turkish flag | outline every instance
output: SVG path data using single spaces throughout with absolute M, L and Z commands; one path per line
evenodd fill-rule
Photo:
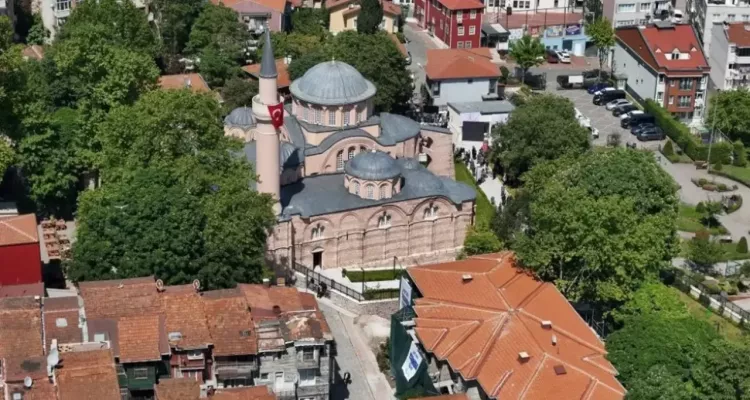
M 273 126 L 277 129 L 283 126 L 284 112 L 283 105 L 284 104 L 280 103 L 275 105 L 268 105 L 268 109 L 272 122 Z

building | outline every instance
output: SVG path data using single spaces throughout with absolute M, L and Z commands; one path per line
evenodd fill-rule
M 287 56 L 287 57 L 276 59 L 275 62 L 278 75 L 277 80 L 278 90 L 280 94 L 286 98 L 289 96 L 289 88 L 291 81 L 288 70 L 288 67 L 291 62 L 291 56 Z M 253 81 L 258 82 L 260 81 L 260 73 L 261 63 L 256 63 L 254 64 L 246 65 L 242 67 L 243 71 L 248 74 Z
M 428 30 L 429 34 L 437 38 L 453 49 L 480 47 L 483 12 L 485 7 L 483 3 L 477 0 L 414 0 L 414 16 L 421 28 Z
M 40 3 L 37 11 L 33 13 L 39 12 L 41 15 L 43 26 L 50 33 L 49 40 L 53 40 L 59 29 L 65 22 L 76 5 L 84 0 L 32 0 L 32 7 L 34 10 L 37 6 L 33 3 Z M 132 0 L 133 4 L 138 8 L 148 12 L 147 7 L 147 2 L 143 0 Z M 11 3 L 11 0 L 6 0 Z
M 710 51 L 713 24 L 721 22 L 733 23 L 736 22 L 750 22 L 750 2 L 745 0 L 688 0 L 687 8 L 689 20 L 694 26 L 698 37 L 702 42 L 704 50 L 709 55 Z
M 484 36 L 488 38 L 495 35 L 500 35 L 498 39 L 507 37 L 506 41 L 510 43 L 526 35 L 538 38 L 546 48 L 554 50 L 568 50 L 572 55 L 583 56 L 589 39 L 585 32 L 585 27 L 583 13 L 573 12 L 569 9 L 559 7 L 544 9 L 518 10 L 514 7 L 510 15 L 504 10 L 498 13 L 493 14 L 485 20 L 484 31 Z M 532 4 L 532 9 L 534 3 L 526 1 L 525 4 Z M 503 50 L 500 46 L 497 50 Z
M 442 264 L 418 266 L 408 269 L 408 282 L 401 292 L 408 306 L 395 315 L 391 325 L 393 349 L 390 359 L 396 374 L 397 389 L 408 389 L 410 382 L 430 382 L 438 393 L 448 393 L 473 399 L 623 399 L 626 391 L 616 378 L 617 372 L 606 357 L 605 345 L 552 283 L 542 282 L 516 266 L 515 256 L 510 252 L 471 257 L 465 260 Z
M 11 22 L 12 26 L 15 26 L 16 20 L 14 6 L 14 0 L 0 0 L 0 15 L 8 17 Z
M 29 284 L 42 282 L 42 275 L 41 252 L 36 217 L 33 213 L 24 215 L 0 217 L 0 286 L 7 285 Z
M 494 125 L 507 122 L 510 114 L 515 108 L 510 102 L 503 100 L 498 101 L 491 101 L 460 103 L 448 103 L 448 127 L 451 131 L 453 135 L 453 143 L 456 149 L 463 148 L 469 151 L 473 148 L 480 149 L 485 142 L 490 143 L 491 139 L 490 134 Z
M 643 0 L 604 0 L 602 4 L 603 8 L 603 15 L 607 17 L 612 23 L 615 28 L 638 25 L 644 25 L 660 20 L 670 20 L 676 11 L 671 0 L 641 1 Z
M 333 0 L 326 2 L 326 7 L 329 13 L 329 31 L 334 34 L 347 30 L 357 30 L 357 20 L 360 10 L 360 6 L 356 0 Z M 388 0 L 381 0 L 383 11 L 383 17 L 380 28 L 388 33 L 398 33 L 399 21 L 402 18 L 401 7 Z
M 427 51 L 425 70 L 426 79 L 425 87 L 431 104 L 442 108 L 446 107 L 449 101 L 457 103 L 478 102 L 485 100 L 493 100 L 498 98 L 497 84 L 501 75 L 499 67 L 491 61 L 493 60 L 491 49 L 485 48 L 465 50 L 451 49 L 431 49 Z
M 186 74 L 164 75 L 159 77 L 158 84 L 161 89 L 175 90 L 184 89 L 189 89 L 196 93 L 206 93 L 211 91 L 211 89 L 200 74 L 196 73 L 184 73 Z
M 210 0 L 214 4 L 220 4 L 230 8 L 238 13 L 240 21 L 246 25 L 247 29 L 251 36 L 250 45 L 247 49 L 253 52 L 257 49 L 258 40 L 267 29 L 273 32 L 282 32 L 287 30 L 290 25 L 290 14 L 292 10 L 292 4 L 286 0 Z
M 270 36 L 266 36 L 259 77 L 260 94 L 254 97 L 252 109 L 244 107 L 233 111 L 225 118 L 225 134 L 245 140 L 244 155 L 255 166 L 259 176 L 257 191 L 270 194 L 278 201 L 274 208 L 279 220 L 268 240 L 268 251 L 282 264 L 298 263 L 325 268 L 392 265 L 395 257 L 405 266 L 431 260 L 452 259 L 462 247 L 467 228 L 472 224 L 475 193 L 471 187 L 455 181 L 451 135 L 448 129 L 423 126 L 405 117 L 388 113 L 374 114 L 375 86 L 350 65 L 337 61 L 328 61 L 314 66 L 290 85 L 291 101 L 285 108 L 286 117 L 273 125 L 269 110 L 279 113 L 282 107 L 277 88 L 278 73 L 274 60 Z
M 710 76 L 713 86 L 720 90 L 729 90 L 750 87 L 750 24 L 741 23 L 714 23 L 711 31 L 712 41 L 708 60 L 711 68 Z
M 693 27 L 688 24 L 677 25 L 662 22 L 643 27 L 625 27 L 616 30 L 616 42 L 613 63 L 613 72 L 627 76 L 626 90 L 638 100 L 650 99 L 655 101 L 676 117 L 685 122 L 698 122 L 702 119 L 705 108 L 705 99 L 710 68 Z

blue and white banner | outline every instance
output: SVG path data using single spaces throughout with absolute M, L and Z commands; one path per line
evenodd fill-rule
M 422 358 L 421 354 L 419 350 L 413 341 L 410 346 L 409 352 L 402 366 L 402 371 L 404 376 L 407 381 L 410 381 L 417 373 L 418 369 L 422 362 Z
M 402 275 L 400 286 L 399 306 L 399 310 L 411 305 L 412 289 L 408 279 Z

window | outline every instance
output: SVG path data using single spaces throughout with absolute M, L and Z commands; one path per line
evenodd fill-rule
M 458 41 L 457 46 L 457 48 L 463 48 L 463 43 L 462 41 Z
M 669 105 L 673 105 L 674 103 L 674 96 L 669 96 L 669 100 L 668 103 Z
M 94 341 L 97 342 L 101 342 L 106 341 L 106 335 L 103 333 L 95 333 L 94 337 Z
M 458 21 L 461 21 L 463 17 L 463 11 L 460 10 L 456 12 L 456 14 Z
M 379 194 L 379 198 L 381 199 L 385 199 L 386 197 L 386 186 L 384 185 L 382 186 L 380 186 Z
M 679 60 L 680 56 L 680 54 L 678 50 L 674 50 L 673 52 L 668 55 L 667 56 L 668 59 L 675 60 Z
M 736 46 L 732 45 L 730 45 L 729 48 L 729 53 L 731 54 L 735 54 L 736 52 Z
M 721 22 L 722 18 L 721 19 L 721 14 L 717 13 L 714 13 L 712 16 L 713 23 L 714 22 Z
M 301 357 L 302 361 L 314 361 L 315 359 L 315 355 L 314 348 L 310 347 L 304 347 L 302 348 L 301 349 Z
M 324 236 L 323 235 L 325 228 L 320 224 L 319 224 L 312 229 L 311 237 L 313 240 L 320 239 Z
M 476 27 L 474 26 L 470 26 L 469 29 L 469 35 L 475 35 L 476 33 Z
M 314 385 L 315 383 L 316 372 L 315 369 L 299 369 L 299 385 L 302 386 Z
M 679 84 L 679 89 L 682 90 L 688 90 L 692 89 L 693 83 L 693 79 L 691 78 L 681 78 Z
M 261 373 L 260 375 L 260 379 L 263 380 L 268 380 L 269 378 L 269 373 Z
M 360 146 L 360 153 L 368 151 L 366 150 L 368 149 L 364 146 Z
M 639 7 L 641 12 L 650 12 L 651 8 L 651 3 L 640 3 Z
M 464 36 L 464 32 L 465 28 L 463 26 L 459 26 L 458 29 L 458 36 Z
M 347 159 L 350 160 L 355 157 L 355 152 L 356 148 L 354 147 L 349 147 L 347 156 L 348 155 Z
M 617 13 L 624 13 L 635 12 L 636 7 L 634 3 L 630 3 L 626 4 L 622 4 L 618 5 Z
M 69 10 L 71 7 L 71 1 L 69 0 L 58 0 L 56 3 L 56 9 L 59 11 Z
M 707 76 L 705 75 L 703 75 L 700 81 L 700 83 L 701 87 L 705 87 L 707 82 Z
M 372 185 L 367 185 L 366 190 L 367 188 L 367 199 L 374 199 L 374 186 Z
M 656 99 L 657 103 L 662 104 L 664 99 L 664 94 L 663 92 L 659 92 L 657 93 L 657 97 Z
M 329 125 L 333 126 L 334 125 L 336 124 L 335 110 L 330 110 L 328 113 Z
M 470 13 L 470 19 L 476 19 L 476 10 L 471 10 Z
M 304 107 L 303 110 L 303 120 L 305 121 L 309 121 L 309 111 L 307 107 Z
M 634 25 L 635 24 L 635 20 L 621 20 L 616 22 L 616 26 L 619 27 Z
M 354 193 L 355 195 L 359 195 L 360 190 L 360 186 L 359 182 L 354 182 Z
M 55 320 L 56 327 L 61 328 L 63 328 L 68 326 L 67 319 L 65 318 L 56 318 L 56 322 Z
M 363 108 L 361 112 L 361 120 L 363 121 L 367 119 L 367 109 L 365 108 Z
M 678 96 L 678 107 L 684 108 L 692 106 L 691 105 L 691 100 L 692 100 L 691 96 Z
M 665 78 L 665 76 L 660 74 L 658 78 L 658 83 L 660 84 L 664 84 Z
M 497 80 L 489 80 L 489 85 L 488 92 L 489 94 L 493 94 L 496 93 L 497 85 Z
M 438 212 L 438 207 L 433 204 L 430 204 L 424 211 L 424 219 L 433 219 L 437 218 Z
M 135 368 L 131 371 L 133 371 L 133 379 L 148 379 L 148 368 Z
M 337 153 L 336 160 L 337 170 L 342 170 L 344 165 L 343 158 L 343 150 L 341 150 Z
M 733 22 L 735 21 L 736 15 L 734 14 L 728 14 L 727 17 L 727 21 L 729 22 Z
M 355 110 L 355 121 L 358 125 L 361 121 L 361 117 L 362 115 L 360 111 L 356 109 Z
M 745 22 L 746 22 L 750 21 L 750 15 L 746 14 L 743 14 L 742 17 L 742 21 Z
M 440 95 L 440 82 L 433 82 L 431 86 L 432 86 L 432 94 L 435 98 L 436 97 Z M 459 46 L 457 47 L 461 48 L 462 46 L 461 47 L 462 42 L 458 42 Z
M 464 47 L 468 49 L 468 48 L 472 48 L 472 42 L 470 41 L 466 41 Z
M 388 214 L 384 214 L 379 218 L 378 223 L 378 227 L 381 228 L 387 228 L 391 226 L 391 216 Z
M 314 111 L 315 119 L 315 124 L 321 124 L 322 118 L 322 111 L 320 108 L 316 108 Z
M 675 87 L 677 82 L 677 79 L 671 79 L 670 81 L 670 85 L 671 87 Z
M 187 352 L 187 359 L 190 360 L 199 360 L 204 359 L 204 355 L 202 351 L 200 350 L 192 350 Z

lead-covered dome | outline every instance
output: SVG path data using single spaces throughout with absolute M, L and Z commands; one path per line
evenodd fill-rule
M 225 117 L 224 122 L 225 126 L 231 127 L 235 127 L 245 129 L 250 128 L 256 126 L 256 122 L 253 115 L 252 109 L 248 107 L 238 107 Z
M 344 168 L 346 173 L 351 176 L 361 179 L 375 181 L 388 180 L 399 176 L 401 171 L 397 162 L 388 154 L 378 151 L 374 151 L 368 152 L 362 152 L 346 163 Z
M 320 105 L 344 105 L 358 103 L 374 96 L 376 92 L 375 86 L 361 75 L 355 68 L 348 64 L 338 61 L 331 61 L 318 64 L 311 68 L 300 78 L 292 82 L 290 89 L 293 96 L 298 99 L 307 102 Z

